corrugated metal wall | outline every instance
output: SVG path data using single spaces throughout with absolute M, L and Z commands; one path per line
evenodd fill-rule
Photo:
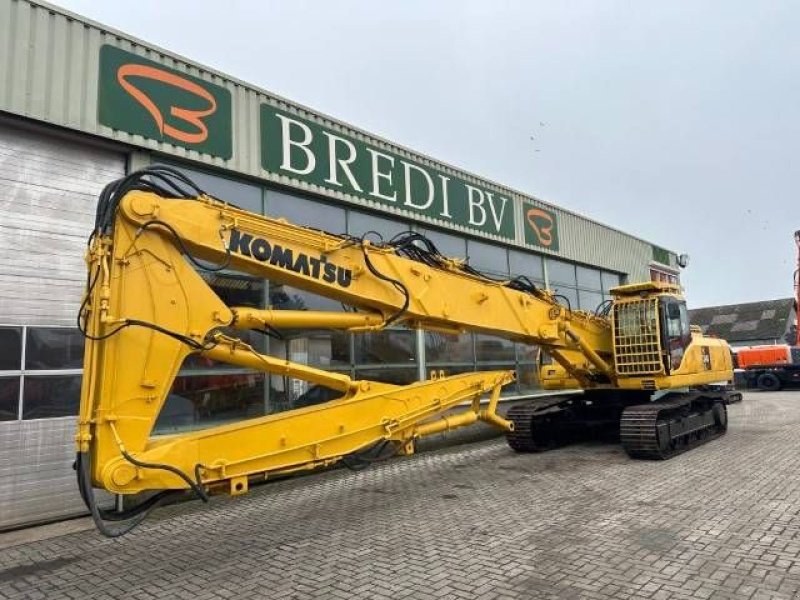
M 417 220 L 427 220 L 418 214 L 377 205 L 354 197 L 308 185 L 282 176 L 274 176 L 261 169 L 259 141 L 259 105 L 269 103 L 349 135 L 513 198 L 519 223 L 523 201 L 530 200 L 558 212 L 561 247 L 556 256 L 626 273 L 633 279 L 648 278 L 647 265 L 652 258 L 652 249 L 649 243 L 606 227 L 588 219 L 542 202 L 396 145 L 346 124 L 212 70 L 200 67 L 176 55 L 48 4 L 29 0 L 0 0 L 0 109 L 20 115 L 61 125 L 122 142 L 294 187 L 340 201 L 368 206 Z M 233 157 L 228 161 L 166 143 L 147 139 L 100 125 L 97 119 L 97 98 L 99 51 L 102 44 L 110 44 L 227 88 L 233 97 Z M 516 243 L 524 245 L 519 228 Z

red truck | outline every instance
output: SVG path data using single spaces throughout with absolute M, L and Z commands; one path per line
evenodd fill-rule
M 749 387 L 757 387 L 762 390 L 769 391 L 776 391 L 787 385 L 800 384 L 800 346 L 773 345 L 771 346 L 756 346 L 739 348 L 735 350 L 735 366 L 743 371 L 744 379 Z

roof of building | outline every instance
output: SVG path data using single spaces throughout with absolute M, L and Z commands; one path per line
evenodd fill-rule
M 701 308 L 689 310 L 690 323 L 701 327 L 703 333 L 734 342 L 754 340 L 783 339 L 789 327 L 788 320 L 793 316 L 794 298 L 783 298 L 781 299 Z

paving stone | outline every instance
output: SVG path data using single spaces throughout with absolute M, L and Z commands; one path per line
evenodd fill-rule
M 335 470 L 254 487 L 249 495 L 238 498 L 214 498 L 210 504 L 190 503 L 160 509 L 134 533 L 119 540 L 106 540 L 91 530 L 5 548 L 0 553 L 0 599 L 81 598 L 171 599 L 260 598 L 303 600 L 307 598 L 535 600 L 796 598 L 800 597 L 800 478 L 790 475 L 800 472 L 800 392 L 746 393 L 744 402 L 730 407 L 729 435 L 667 462 L 632 461 L 614 444 L 586 443 L 541 454 L 515 455 L 501 439 L 486 439 L 378 464 L 363 472 Z

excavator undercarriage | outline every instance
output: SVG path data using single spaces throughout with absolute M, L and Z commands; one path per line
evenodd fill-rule
M 619 440 L 627 454 L 635 459 L 665 460 L 723 435 L 727 428 L 727 404 L 740 400 L 741 393 L 721 388 L 684 392 L 672 392 L 652 401 L 653 392 L 612 390 L 588 391 L 584 393 L 548 396 L 517 404 L 509 409 L 506 416 L 514 425 L 514 429 L 505 433 L 509 447 L 518 452 L 540 452 L 589 439 Z

